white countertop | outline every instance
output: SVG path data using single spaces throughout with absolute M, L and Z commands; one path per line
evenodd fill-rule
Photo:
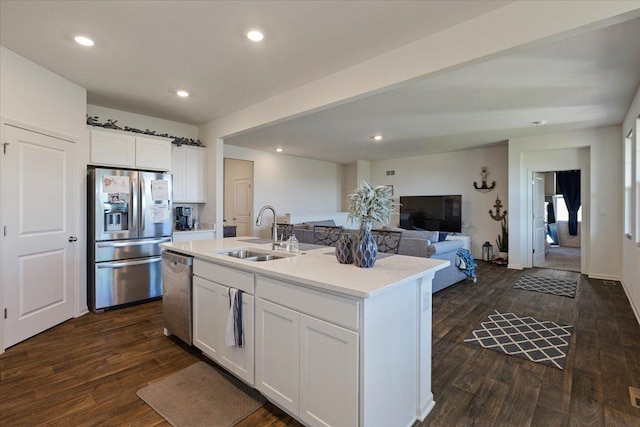
M 174 228 L 173 230 L 173 234 L 185 234 L 192 233 L 207 232 L 211 232 L 215 230 L 211 227 L 203 227 L 201 228 L 189 230 L 178 230 Z
M 253 238 L 245 236 L 244 237 L 168 243 L 160 244 L 163 248 L 195 257 L 205 261 L 209 261 L 239 269 L 299 283 L 313 288 L 361 298 L 373 297 L 408 279 L 431 275 L 449 265 L 449 261 L 427 258 L 396 255 L 378 258 L 373 268 L 359 268 L 354 265 L 339 264 L 335 256 L 335 247 L 325 247 L 304 251 L 300 251 L 297 255 L 280 259 L 261 262 L 249 261 L 219 254 L 221 252 L 243 248 L 253 248 L 267 251 L 271 250 L 271 244 L 257 244 L 244 241 Z M 280 250 L 284 255 L 291 254 Z

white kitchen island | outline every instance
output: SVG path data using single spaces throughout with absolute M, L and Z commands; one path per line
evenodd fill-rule
M 382 255 L 373 268 L 365 269 L 337 263 L 333 248 L 327 247 L 301 251 L 295 255 L 282 251 L 284 258 L 259 262 L 235 258 L 220 253 L 247 247 L 269 252 L 272 245 L 241 237 L 162 244 L 165 249 L 194 257 L 193 308 L 194 345 L 239 378 L 256 388 L 272 402 L 308 426 L 410 426 L 417 420 L 423 420 L 435 404 L 431 390 L 431 282 L 435 272 L 449 265 L 448 261 L 396 255 Z M 243 290 L 245 344 L 243 348 L 225 346 L 224 335 L 229 305 L 227 291 L 229 287 Z

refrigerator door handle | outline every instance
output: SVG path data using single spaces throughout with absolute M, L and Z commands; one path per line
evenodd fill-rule
M 165 238 L 156 239 L 150 240 L 139 241 L 119 242 L 108 242 L 98 243 L 97 248 L 119 247 L 123 247 L 138 246 L 143 245 L 156 244 L 168 242 L 172 239 L 167 237 Z
M 144 178 L 140 177 L 140 192 L 141 206 L 139 214 L 140 220 L 140 236 L 145 229 L 146 211 L 146 197 L 144 196 L 145 192 L 145 182 Z
M 121 262 L 123 261 L 114 262 L 110 262 L 96 263 L 96 267 L 99 269 L 106 268 L 119 268 L 138 265 L 149 264 L 163 261 L 162 260 L 162 257 L 155 257 L 153 258 L 133 261 L 129 261 Z

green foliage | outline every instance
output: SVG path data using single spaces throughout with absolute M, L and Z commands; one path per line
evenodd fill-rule
M 396 204 L 392 202 L 391 195 L 391 189 L 387 186 L 382 185 L 373 187 L 364 180 L 362 185 L 354 190 L 354 192 L 347 197 L 350 202 L 348 220 L 352 223 L 357 218 L 361 224 L 367 221 L 377 222 L 383 224 L 388 224 L 391 216 L 394 212 Z
M 496 239 L 497 248 L 499 252 L 508 252 L 508 232 L 506 216 L 501 220 L 501 235 L 499 235 L 497 241 Z

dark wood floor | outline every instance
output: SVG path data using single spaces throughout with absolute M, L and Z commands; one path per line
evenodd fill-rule
M 628 386 L 640 388 L 640 329 L 620 284 L 607 285 L 602 281 L 582 277 L 576 299 L 512 289 L 511 284 L 523 273 L 565 278 L 578 273 L 553 270 L 516 271 L 481 263 L 478 283 L 465 282 L 434 294 L 433 363 L 433 391 L 437 406 L 419 426 L 640 426 L 640 410 L 630 406 Z M 155 302 L 98 315 L 90 314 L 62 324 L 7 350 L 0 358 L 0 426 L 62 425 L 66 426 L 117 425 L 151 426 L 168 424 L 136 396 L 136 391 L 151 382 L 203 359 L 196 351 L 162 334 L 161 302 Z M 576 326 L 565 371 L 501 354 L 461 342 L 494 309 Z M 268 403 L 239 424 L 243 427 L 260 426 L 298 426 L 297 422 Z

